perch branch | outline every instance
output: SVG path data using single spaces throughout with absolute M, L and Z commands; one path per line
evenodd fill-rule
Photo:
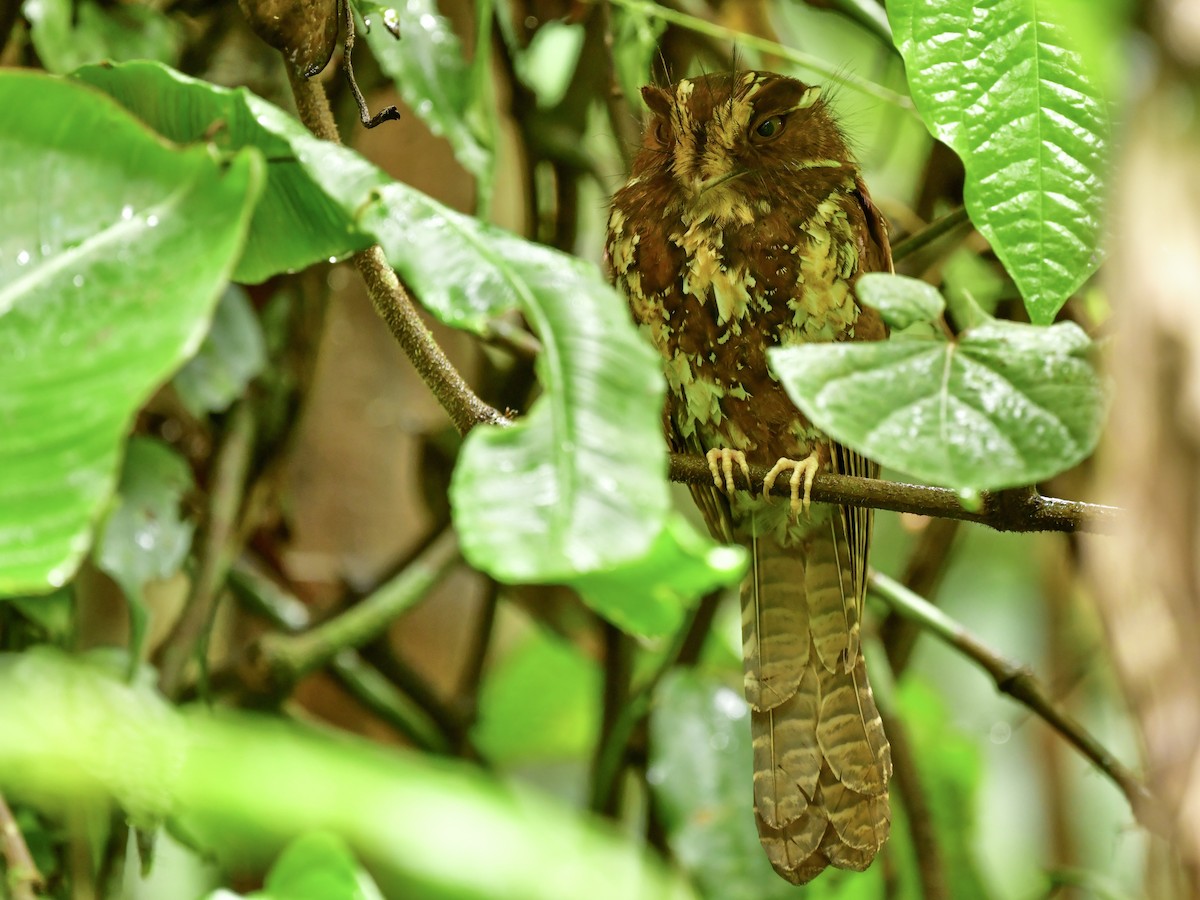
M 1136 775 L 1122 764 L 1078 722 L 1053 701 L 1031 670 L 1006 659 L 984 644 L 948 615 L 899 583 L 878 572 L 871 571 L 869 589 L 898 613 L 918 623 L 937 637 L 972 660 L 988 673 L 999 691 L 1008 695 L 1043 719 L 1104 774 L 1113 781 L 1126 797 L 1137 819 L 1149 829 L 1158 833 L 1166 833 L 1166 818 L 1157 800 Z
M 974 511 L 963 508 L 958 493 L 948 489 L 819 472 L 813 481 L 811 500 L 843 505 L 881 509 L 976 522 L 1000 531 L 1024 532 L 1047 531 L 1111 533 L 1120 511 L 1116 507 L 1044 497 L 1031 489 L 980 492 L 980 509 Z M 671 480 L 689 484 L 710 485 L 713 480 L 707 461 L 703 457 L 671 453 L 669 469 Z M 751 464 L 749 489 L 760 493 L 767 468 Z M 790 489 L 785 481 L 775 483 L 773 495 L 788 497 Z
M 457 430 L 463 435 L 478 423 L 505 424 L 509 420 L 478 397 L 451 363 L 418 314 L 407 290 L 388 264 L 380 247 L 376 245 L 355 254 L 354 262 L 365 283 L 374 307 L 440 404 L 449 414 Z M 300 119 L 318 138 L 340 144 L 340 138 L 322 85 L 306 78 L 285 61 Z
M 953 491 L 824 473 L 817 476 L 813 489 L 813 500 L 863 506 L 980 522 L 1002 531 L 1109 531 L 1118 510 L 1110 507 L 1042 497 L 1034 492 L 983 493 L 979 512 L 966 510 Z M 374 306 L 460 433 L 465 433 L 478 424 L 509 424 L 510 420 L 482 400 L 473 391 L 442 351 L 417 313 L 410 296 L 376 245 L 355 255 L 355 263 L 366 284 Z M 323 87 L 287 66 L 300 118 L 317 137 L 336 143 L 340 140 Z M 697 484 L 708 483 L 711 477 L 705 460 L 673 454 L 671 461 L 671 480 Z M 760 489 L 765 469 L 752 467 L 752 484 Z M 533 353 L 538 345 L 532 337 L 521 342 L 524 353 Z M 655 7 L 654 14 L 663 14 L 678 15 L 664 7 Z M 781 496 L 787 492 L 785 484 L 776 487 Z M 624 5 L 634 5 L 628 0 L 618 0 Z

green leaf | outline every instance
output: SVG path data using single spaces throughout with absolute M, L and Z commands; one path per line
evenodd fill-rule
M 658 41 L 666 27 L 666 21 L 659 17 L 650 15 L 649 11 L 643 7 L 610 6 L 612 22 L 612 53 L 614 70 L 622 90 L 632 109 L 639 110 L 645 106 L 640 92 L 642 86 L 651 82 L 651 64 L 659 48 Z
M 370 877 L 358 864 L 350 850 L 341 838 L 329 832 L 315 831 L 301 836 L 288 845 L 271 869 L 266 878 L 263 890 L 250 895 L 255 900 L 383 900 L 383 895 Z
M 955 251 L 943 264 L 942 271 L 948 308 L 962 330 L 979 323 L 994 313 L 1000 300 L 1006 296 L 1016 296 L 1011 282 L 997 271 L 996 267 L 968 248 L 962 247 Z M 972 311 L 981 311 L 984 316 L 973 318 Z
M 182 43 L 182 30 L 161 12 L 148 5 L 132 4 L 101 5 L 93 0 L 25 0 L 21 11 L 30 23 L 30 37 L 41 61 L 48 71 L 60 74 L 68 72 L 82 65 L 103 60 L 155 59 L 170 63 L 177 59 Z
M 521 79 L 535 94 L 538 106 L 543 109 L 550 109 L 558 105 L 565 96 L 578 65 L 585 38 L 585 27 L 581 24 L 551 20 L 540 25 L 533 35 L 528 47 L 516 58 L 516 70 Z
M 869 273 L 860 277 L 854 288 L 861 301 L 877 309 L 886 323 L 892 328 L 899 330 L 921 322 L 934 322 L 945 310 L 945 302 L 936 288 L 919 279 L 884 273 Z
M 623 299 L 588 264 L 451 211 L 404 185 L 392 184 L 379 191 L 379 202 L 366 208 L 364 225 L 377 234 L 391 264 L 436 315 L 452 325 L 483 331 L 489 318 L 511 308 L 519 309 L 543 343 L 537 366 L 544 393 L 515 426 L 475 428 L 466 438 L 451 486 L 451 503 L 466 559 L 505 583 L 564 583 L 578 586 L 596 609 L 627 630 L 648 634 L 669 632 L 682 616 L 681 598 L 734 580 L 740 571 L 740 553 L 731 556 L 672 520 L 661 421 L 664 384 L 655 355 L 634 330 Z M 631 573 L 651 573 L 660 580 L 631 585 Z
M 617 568 L 579 574 L 572 582 L 588 602 L 624 631 L 652 635 L 670 634 L 681 626 L 684 612 L 691 600 L 721 585 L 737 582 L 746 569 L 746 555 L 740 547 L 716 545 L 698 533 L 682 516 L 671 514 L 644 557 Z
M 797 895 L 796 888 L 776 875 L 762 850 L 754 824 L 749 710 L 741 694 L 720 681 L 691 670 L 674 670 L 662 681 L 650 719 L 650 764 L 647 777 L 673 853 L 704 894 L 714 900 L 789 900 Z M 881 897 L 878 864 L 869 871 L 846 878 L 831 870 L 803 890 L 805 898 L 847 898 L 853 896 Z
M 990 243 L 1022 292 L 1032 321 L 1048 324 L 1069 296 L 1083 284 L 1099 265 L 1106 147 L 1109 131 L 1108 111 L 1088 65 L 1076 51 L 1068 27 L 1051 17 L 1051 4 L 1020 0 L 996 0 L 985 5 L 969 0 L 895 0 L 886 6 L 898 47 L 904 57 L 913 98 L 931 132 L 955 150 L 966 166 L 965 203 L 974 223 Z
M 180 505 L 184 494 L 193 487 L 193 479 L 186 461 L 167 445 L 150 438 L 135 436 L 128 444 L 117 494 L 118 504 L 101 528 L 95 553 L 96 565 L 112 577 L 122 589 L 130 608 L 131 626 L 131 662 L 136 665 L 145 633 L 147 617 L 143 595 L 146 582 L 167 577 L 177 572 L 190 547 L 194 526 L 180 517 Z
M 244 290 L 230 284 L 218 305 L 210 329 L 197 353 L 174 378 L 174 385 L 185 407 L 198 417 L 210 412 L 223 412 L 244 392 L 247 386 L 263 369 L 266 363 L 265 341 L 262 328 Z
M 502 765 L 535 761 L 541 762 L 585 756 L 594 744 L 599 728 L 602 679 L 598 665 L 570 644 L 541 630 L 534 630 L 520 645 L 512 649 L 489 674 L 484 684 L 479 703 L 479 717 L 473 729 L 473 737 L 487 759 Z
M 614 897 L 678 900 L 694 896 L 684 881 L 630 840 L 528 791 L 503 784 L 473 766 L 380 747 L 348 736 L 335 737 L 271 719 L 221 713 L 206 706 L 180 713 L 146 687 L 124 685 L 110 672 L 40 647 L 20 655 L 0 655 L 0 788 L 8 796 L 63 808 L 110 797 L 128 811 L 169 816 L 170 826 L 227 869 L 265 867 L 288 840 L 319 829 L 338 834 L 374 875 L 386 896 L 449 900 L 608 900 Z
M 121 445 L 136 408 L 198 347 L 220 293 L 241 250 L 264 170 L 257 154 L 241 153 L 222 162 L 200 146 L 182 152 L 169 146 L 103 95 L 71 81 L 12 70 L 0 73 L 0 190 L 5 198 L 5 223 L 0 249 L 0 594 L 41 592 L 66 582 L 88 548 L 92 527 L 114 487 Z
M 73 586 L 66 586 L 50 593 L 30 596 L 0 597 L 0 603 L 6 603 L 16 608 L 37 631 L 31 640 L 23 642 L 15 636 L 19 633 L 15 623 L 10 622 L 5 626 L 14 647 L 34 643 L 50 643 L 60 646 L 70 646 L 75 626 L 75 599 Z
M 428 126 L 435 135 L 446 138 L 460 164 L 480 182 L 480 190 L 489 193 L 495 154 L 482 138 L 484 131 L 474 119 L 476 99 L 473 78 L 464 58 L 460 41 L 447 20 L 440 15 L 434 0 L 404 0 L 393 5 L 366 0 L 353 0 L 355 7 L 368 25 L 367 42 L 380 67 L 394 82 L 405 102 Z
M 227 89 L 189 77 L 157 63 L 136 62 L 113 66 L 85 67 L 73 76 L 100 88 L 165 137 L 180 144 L 209 141 L 230 152 L 250 145 L 259 148 L 268 161 L 266 186 L 253 218 L 246 246 L 233 278 L 244 283 L 258 283 L 280 272 L 297 271 L 319 261 L 340 258 L 370 245 L 374 239 L 356 226 L 355 215 L 371 189 L 391 179 L 349 148 L 316 139 L 298 120 L 243 88 Z
M 1098 440 L 1107 408 L 1103 382 L 1087 357 L 1092 342 L 1073 322 L 1044 327 L 992 320 L 961 335 L 958 341 L 904 339 L 872 343 L 817 344 L 771 350 L 770 361 L 793 401 L 820 430 L 883 465 L 933 483 L 961 490 L 984 490 L 1031 484 L 1068 469 L 1090 455 Z

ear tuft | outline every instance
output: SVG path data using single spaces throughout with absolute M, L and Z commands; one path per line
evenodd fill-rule
M 672 103 L 672 96 L 665 90 L 655 85 L 646 85 L 641 90 L 642 97 L 648 108 L 655 114 L 669 120 Z

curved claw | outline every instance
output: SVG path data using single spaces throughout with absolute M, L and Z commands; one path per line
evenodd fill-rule
M 811 501 L 811 487 L 816 474 L 820 467 L 820 455 L 815 451 L 803 460 L 795 460 L 781 457 L 763 479 L 763 498 L 769 501 L 772 488 L 779 475 L 786 470 L 791 470 L 789 484 L 791 489 L 790 512 L 792 516 L 798 519 L 801 512 L 808 513 Z M 800 496 L 800 485 L 803 478 L 803 497 Z
M 714 448 L 707 452 L 706 457 L 716 488 L 724 490 L 731 498 L 735 490 L 733 465 L 735 460 L 749 485 L 750 479 L 750 470 L 744 452 L 725 448 L 719 449 Z

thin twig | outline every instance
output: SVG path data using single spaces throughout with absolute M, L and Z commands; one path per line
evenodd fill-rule
M 980 493 L 978 511 L 964 509 L 958 494 L 948 489 L 819 472 L 814 479 L 811 495 L 813 501 L 860 507 L 882 509 L 975 522 L 1000 531 L 1023 532 L 1049 531 L 1111 533 L 1115 529 L 1120 510 L 1110 506 L 1044 497 L 1029 489 Z M 713 477 L 705 457 L 681 454 L 670 454 L 670 480 L 682 483 L 704 485 L 713 484 Z M 767 468 L 751 464 L 749 489 L 760 493 Z M 771 494 L 782 497 L 790 496 L 787 481 L 779 480 Z
M 451 750 L 449 740 L 450 736 L 441 730 L 429 714 L 411 699 L 402 693 L 376 669 L 365 662 L 357 652 L 343 650 L 330 662 L 329 669 L 347 691 L 367 707 L 383 721 L 404 735 L 420 749 L 437 754 L 449 754 Z
M 945 573 L 955 541 L 961 530 L 960 520 L 944 518 L 930 518 L 919 532 L 907 563 L 902 582 L 908 589 L 936 603 L 936 591 Z M 921 632 L 920 626 L 895 612 L 890 612 L 880 626 L 879 632 L 894 678 L 899 678 L 907 667 L 917 638 Z
M 248 401 L 240 400 L 229 414 L 214 465 L 207 519 L 203 534 L 196 577 L 183 612 L 160 652 L 159 687 L 167 697 L 176 697 L 184 685 L 188 662 L 195 658 L 199 660 L 201 683 L 206 677 L 205 669 L 208 641 L 219 599 L 230 566 L 237 555 L 238 530 L 236 524 L 243 497 L 255 436 L 255 421 Z
M 1138 777 L 1121 763 L 1078 722 L 1053 701 L 1031 670 L 1008 660 L 987 646 L 942 611 L 894 580 L 876 571 L 871 571 L 868 588 L 897 612 L 918 622 L 931 633 L 975 662 L 989 674 L 999 690 L 1015 699 L 1043 719 L 1104 774 L 1112 780 L 1125 795 L 1137 819 L 1150 830 L 1165 834 L 1167 819 L 1157 800 Z
M 492 640 L 501 590 L 500 582 L 489 578 L 481 610 L 477 616 L 466 657 L 460 676 L 458 693 L 462 700 L 461 705 L 466 723 L 473 724 L 477 718 L 479 693 Z
M 898 243 L 892 247 L 893 261 L 898 262 L 965 224 L 971 225 L 966 208 L 961 206 L 930 223 L 926 226 Z
M 506 417 L 478 397 L 451 363 L 418 314 L 407 291 L 387 262 L 380 247 L 375 245 L 355 255 L 354 261 L 366 285 L 374 307 L 440 404 L 448 413 L 459 432 L 464 434 L 477 424 L 508 424 Z M 320 139 L 340 144 L 340 138 L 322 84 L 306 79 L 285 62 L 301 121 Z
M 712 624 L 721 592 L 714 592 L 702 599 L 676 633 L 671 644 L 659 664 L 626 700 L 599 741 L 593 773 L 592 800 L 594 808 L 599 808 L 600 801 L 611 795 L 615 789 L 630 738 L 649 712 L 652 698 L 664 677 L 676 664 L 689 664 L 695 661 Z
M 438 753 L 447 753 L 459 735 L 457 728 L 444 728 L 440 717 L 422 705 L 421 699 L 400 689 L 354 650 L 343 650 L 330 661 L 328 669 L 347 690 L 387 724 L 406 736 L 417 746 Z M 299 633 L 310 625 L 309 608 L 298 599 L 278 586 L 273 580 L 244 561 L 239 561 L 230 572 L 229 582 L 232 592 L 253 611 L 265 617 L 277 628 L 289 633 Z M 278 687 L 262 684 L 262 670 L 243 668 L 239 672 L 242 681 L 260 696 L 275 695 Z
M 766 54 L 775 56 L 804 67 L 844 84 L 848 87 L 885 101 L 906 110 L 915 112 L 915 105 L 910 98 L 863 78 L 851 74 L 819 57 L 759 36 L 745 33 L 645 0 L 609 0 L 614 4 L 660 19 L 684 29 Z
M 310 672 L 325 666 L 343 650 L 360 647 L 378 637 L 397 617 L 420 601 L 461 560 L 457 539 L 452 529 L 447 528 L 438 538 L 397 575 L 350 608 L 312 629 L 296 634 L 267 634 L 259 642 L 253 657 L 267 684 L 280 688 L 288 687 Z
M 355 77 L 352 62 L 352 52 L 355 44 L 356 30 L 352 5 L 348 0 L 343 0 L 344 16 L 344 52 L 342 68 L 359 111 L 360 119 L 365 128 L 371 129 L 385 121 L 399 120 L 401 116 L 396 106 L 392 105 L 385 108 L 373 116 L 370 113 L 368 105 Z
M 593 762 L 591 808 L 593 812 L 619 819 L 621 796 L 621 777 L 626 765 L 629 738 L 633 730 L 621 728 L 624 713 L 630 704 L 634 649 L 633 640 L 610 622 L 602 622 L 604 645 L 604 689 L 600 733 Z
M 0 854 L 5 862 L 6 876 L 5 882 L 11 894 L 12 900 L 35 900 L 44 885 L 44 880 L 36 865 L 13 814 L 4 797 L 0 794 Z

